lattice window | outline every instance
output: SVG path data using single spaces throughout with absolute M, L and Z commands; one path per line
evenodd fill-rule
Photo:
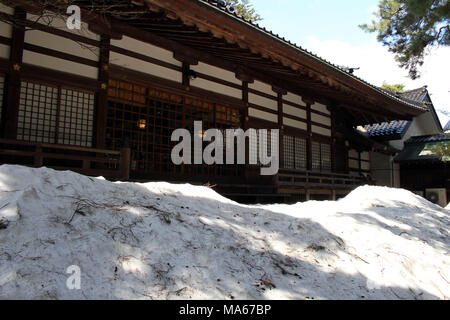
M 195 133 L 202 137 L 205 131 L 211 128 L 226 129 L 240 126 L 240 115 L 238 109 L 216 105 L 209 102 L 179 95 L 132 83 L 111 79 L 109 83 L 108 94 L 109 106 L 107 116 L 107 148 L 119 149 L 126 139 L 132 150 L 132 170 L 142 172 L 150 172 L 198 175 L 210 175 L 215 170 L 225 170 L 217 166 L 191 165 L 175 166 L 171 160 L 171 150 L 176 143 L 171 141 L 171 137 L 174 130 L 184 128 L 194 134 L 194 121 L 202 121 L 203 131 Z M 198 155 L 203 157 L 203 147 Z M 192 150 L 192 161 L 196 150 Z M 209 143 L 203 142 L 204 148 Z
M 314 170 L 327 172 L 325 171 L 331 171 L 332 167 L 331 156 L 331 145 L 326 143 L 312 142 L 312 169 Z
M 216 108 L 216 120 L 217 124 L 221 124 L 230 126 L 234 128 L 236 128 L 240 127 L 240 118 L 239 111 L 236 109 L 231 108 L 217 105 Z
M 58 129 L 58 143 L 62 144 L 91 147 L 92 145 L 94 110 L 94 94 L 86 92 L 71 90 L 73 89 L 61 89 L 60 107 Z
M 18 128 L 17 139 L 36 142 L 53 143 L 91 147 L 92 143 L 94 111 L 94 94 L 89 92 L 30 82 L 26 81 L 22 81 L 18 119 Z
M 295 154 L 294 141 L 294 137 L 288 136 L 283 136 L 284 159 L 284 167 L 287 169 L 295 169 Z
M 272 139 L 272 131 L 268 129 L 259 129 L 249 135 L 255 139 L 256 143 L 252 146 L 250 142 L 249 151 L 250 159 L 257 159 L 257 164 L 262 165 L 260 160 L 260 151 L 264 146 L 265 150 L 265 154 L 268 158 L 272 156 L 272 148 L 276 151 L 276 144 L 280 142 Z M 261 146 L 260 139 L 261 135 L 265 135 L 266 139 L 265 138 Z
M 312 142 L 311 149 L 312 166 L 312 170 L 316 170 L 320 171 L 321 169 L 321 150 L 320 143 L 316 142 Z
M 0 75 L 0 122 L 1 124 L 2 114 L 3 108 L 2 110 L 3 105 L 4 87 L 5 83 L 5 79 L 3 75 Z
M 18 122 L 18 128 L 17 139 L 22 140 L 39 142 L 54 143 L 56 140 L 56 123 L 58 108 L 58 88 L 56 87 L 28 82 L 23 81 L 21 85 L 20 103 L 19 107 Z
M 331 146 L 328 144 L 321 143 L 321 167 L 322 171 L 331 171 L 332 167 L 331 158 Z
M 284 150 L 284 167 L 288 169 L 307 170 L 307 155 L 306 140 L 301 138 L 289 136 L 283 136 Z
M 259 140 L 258 131 L 256 130 L 251 130 L 249 136 L 249 160 L 250 164 L 260 163 L 259 162 L 259 156 L 258 152 L 259 148 Z M 251 143 L 254 141 L 256 143 Z
M 301 138 L 295 137 L 295 169 L 302 170 L 306 170 L 307 168 L 307 149 L 306 140 Z

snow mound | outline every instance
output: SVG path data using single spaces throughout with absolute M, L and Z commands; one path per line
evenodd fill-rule
M 100 178 L 92 178 L 69 172 L 4 165 L 0 169 L 0 299 L 20 298 L 25 299 L 448 299 L 450 295 L 449 212 L 405 190 L 364 186 L 357 189 L 340 201 L 310 202 L 291 205 L 245 206 L 224 198 L 209 188 L 186 184 L 150 183 L 112 183 Z M 80 290 L 67 285 L 76 267 L 80 267 Z

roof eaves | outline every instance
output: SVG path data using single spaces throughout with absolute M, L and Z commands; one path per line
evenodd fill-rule
M 353 74 L 346 71 L 340 67 L 327 60 L 288 40 L 283 37 L 283 38 L 264 27 L 259 26 L 259 24 L 253 22 L 237 14 L 236 12 L 232 13 L 224 9 L 219 8 L 217 4 L 220 1 L 214 0 L 189 0 L 203 4 L 215 9 L 219 12 L 235 19 L 240 22 L 261 32 L 286 46 L 290 47 L 298 52 L 311 58 L 337 72 L 341 73 L 356 80 L 386 96 L 398 102 L 419 110 L 425 111 L 423 108 L 404 100 L 395 95 L 385 91 L 356 76 Z

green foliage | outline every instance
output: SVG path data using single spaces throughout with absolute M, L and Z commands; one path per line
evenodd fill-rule
M 243 16 L 245 19 L 250 20 L 254 22 L 261 21 L 262 17 L 258 14 L 249 0 L 227 0 L 232 3 L 236 9 L 237 14 Z
M 441 157 L 441 161 L 448 162 L 450 161 L 450 142 L 446 141 L 448 142 L 444 142 L 432 145 L 433 146 L 428 147 L 429 149 L 432 153 Z
M 359 26 L 366 31 L 378 33 L 377 39 L 386 46 L 396 55 L 396 59 L 399 63 L 401 67 L 408 69 L 411 78 L 415 79 L 419 77 L 418 68 L 423 65 L 426 49 L 433 46 L 448 46 L 450 43 L 450 5 L 448 0 L 380 0 L 378 11 L 374 13 L 376 18 L 371 24 Z
M 383 89 L 391 91 L 391 92 L 400 93 L 405 91 L 405 85 L 401 84 L 395 84 L 391 85 L 385 82 L 384 82 L 382 86 Z

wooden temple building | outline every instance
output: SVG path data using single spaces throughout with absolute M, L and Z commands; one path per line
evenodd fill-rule
M 285 39 L 238 16 L 230 5 L 218 0 L 125 0 L 109 1 L 84 0 L 72 2 L 81 8 L 82 30 L 70 30 L 60 15 L 52 15 L 52 7 L 47 5 L 44 12 L 38 0 L 1 1 L 0 9 L 0 103 L 1 117 L 0 162 L 75 171 L 89 175 L 125 180 L 146 181 L 165 180 L 216 185 L 218 191 L 238 201 L 294 201 L 313 198 L 326 199 L 339 197 L 359 185 L 373 182 L 370 173 L 371 153 L 391 154 L 389 147 L 361 135 L 357 127 L 396 120 L 410 120 L 427 112 L 426 108 L 368 84 L 351 73 L 320 58 Z M 192 129 L 194 120 L 202 120 L 205 128 L 280 129 L 280 170 L 276 176 L 260 176 L 258 165 L 174 165 L 171 161 L 171 133 L 178 128 Z M 258 145 L 248 144 L 247 155 L 258 152 Z

